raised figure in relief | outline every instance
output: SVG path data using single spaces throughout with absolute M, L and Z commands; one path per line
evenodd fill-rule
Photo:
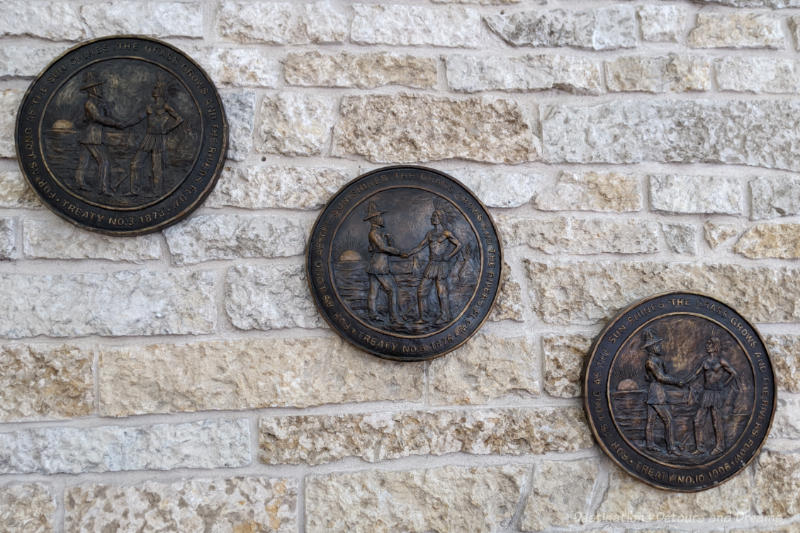
M 101 194 L 112 194 L 109 188 L 110 160 L 104 141 L 104 126 L 122 129 L 126 127 L 122 122 L 112 117 L 110 113 L 102 91 L 102 86 L 105 82 L 99 79 L 93 71 L 87 71 L 81 91 L 87 91 L 88 97 L 84 105 L 85 116 L 88 123 L 79 142 L 81 147 L 78 167 L 75 173 L 76 186 L 81 190 L 88 190 L 85 183 L 85 175 L 92 157 L 97 164 Z
M 129 185 L 129 194 L 136 194 L 135 186 L 140 180 L 141 166 L 150 154 L 152 172 L 151 191 L 155 194 L 163 194 L 163 178 L 164 155 L 166 151 L 166 135 L 183 123 L 183 119 L 177 112 L 166 100 L 166 84 L 160 80 L 153 86 L 152 95 L 154 102 L 146 106 L 145 110 L 128 125 L 135 125 L 146 118 L 146 133 L 130 164 Z
M 401 323 L 398 308 L 398 288 L 393 275 L 390 270 L 389 261 L 389 256 L 400 256 L 401 252 L 392 245 L 391 235 L 383 231 L 384 223 L 381 211 L 377 209 L 373 199 L 368 204 L 368 211 L 363 220 L 370 222 L 370 229 L 368 235 L 369 244 L 368 248 L 370 258 L 367 270 L 369 281 L 368 306 L 369 318 L 376 321 L 382 320 L 377 311 L 377 301 L 380 287 L 386 292 L 389 304 L 389 310 L 392 322 Z
M 429 259 L 417 288 L 418 317 L 416 323 L 424 323 L 425 301 L 432 283 L 436 285 L 439 307 L 439 314 L 434 323 L 445 323 L 451 320 L 447 279 L 450 270 L 449 261 L 460 251 L 462 244 L 444 224 L 445 214 L 443 210 L 436 208 L 432 213 L 430 221 L 434 228 L 428 232 L 421 242 L 413 249 L 402 256 L 407 257 L 417 253 L 427 246 L 429 250 Z
M 654 433 L 656 418 L 660 418 L 664 425 L 667 448 L 667 452 L 671 454 L 677 454 L 672 416 L 668 405 L 666 392 L 663 385 L 666 384 L 678 386 L 684 385 L 679 379 L 669 374 L 663 356 L 662 339 L 656 335 L 652 329 L 644 329 L 644 347 L 648 355 L 645 363 L 646 375 L 646 380 L 650 383 L 647 400 L 646 446 L 648 450 L 655 451 L 659 449 L 656 445 L 654 439 Z
M 738 374 L 727 360 L 720 356 L 721 346 L 720 338 L 716 336 L 710 336 L 707 341 L 705 346 L 707 354 L 685 382 L 689 383 L 703 376 L 704 382 L 702 396 L 699 407 L 693 421 L 696 448 L 694 454 L 699 455 L 706 452 L 702 439 L 702 427 L 706 417 L 707 411 L 710 411 L 715 437 L 715 445 L 711 452 L 711 456 L 724 452 L 725 443 L 722 411 L 727 397 L 727 389 L 732 381 L 738 380 Z

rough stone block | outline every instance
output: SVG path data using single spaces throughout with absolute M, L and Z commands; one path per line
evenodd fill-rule
M 601 63 L 581 57 L 554 55 L 529 55 L 506 57 L 483 57 L 456 55 L 446 57 L 446 74 L 449 87 L 455 91 L 472 92 L 492 90 L 515 91 L 525 91 L 555 89 L 578 94 L 598 94 L 603 92 L 603 79 Z
M 53 489 L 50 485 L 42 483 L 11 484 L 0 489 L 0 522 L 5 530 L 11 533 L 50 533 L 56 530 L 56 503 Z
M 249 422 L 245 419 L 235 420 L 218 419 L 176 424 L 160 424 L 145 426 L 102 426 L 89 428 L 55 427 L 0 433 L 0 474 L 39 473 L 45 474 L 145 470 L 167 470 L 181 468 L 229 468 L 246 466 L 251 462 Z
M 612 220 L 601 218 L 587 219 L 563 216 L 546 219 L 539 217 L 501 216 L 498 220 L 505 247 L 526 246 L 534 250 L 549 254 L 576 254 L 581 255 L 603 253 L 638 254 L 643 253 L 652 253 L 658 251 L 659 226 L 657 222 L 634 219 L 630 220 Z
M 605 62 L 606 81 L 609 91 L 616 92 L 627 91 L 636 91 L 656 93 L 671 92 L 706 91 L 711 89 L 711 80 L 712 70 L 711 61 L 702 57 L 682 56 L 671 54 L 667 56 L 624 56 Z
M 800 224 L 795 223 L 777 224 L 762 223 L 751 227 L 740 237 L 734 248 L 735 252 L 751 259 L 775 258 L 782 259 L 800 259 Z
M 787 100 L 735 100 L 723 102 L 706 100 L 659 100 L 618 101 L 587 106 L 570 104 L 548 105 L 541 106 L 543 159 L 552 163 L 636 163 L 646 161 L 670 163 L 725 163 L 795 170 L 800 170 L 800 134 L 796 126 L 800 119 L 800 103 Z
M 757 459 L 758 465 L 755 477 L 755 508 L 760 515 L 782 518 L 787 518 L 800 514 L 800 500 L 798 496 L 800 492 L 800 453 L 779 453 L 763 450 Z
M 51 62 L 69 47 L 65 45 L 38 45 L 10 43 L 4 42 L 0 52 L 0 76 L 7 77 L 34 77 Z
M 719 223 L 711 221 L 706 221 L 704 224 L 704 236 L 706 241 L 711 249 L 716 249 L 722 244 L 740 233 L 742 229 L 740 224 L 726 223 Z
M 614 172 L 561 172 L 553 186 L 544 188 L 535 195 L 533 203 L 537 209 L 548 211 L 574 211 L 624 212 L 637 211 L 642 209 L 642 195 L 640 181 L 635 175 L 622 174 Z
M 518 104 L 511 100 L 496 98 L 476 98 L 456 99 L 418 95 L 401 94 L 395 95 L 349 96 L 343 98 L 340 110 L 341 118 L 334 131 L 333 156 L 360 155 L 373 162 L 416 162 L 456 158 L 499 163 L 517 163 L 534 159 L 538 153 L 538 141 Z
M 370 463 L 418 455 L 442 455 L 452 453 L 511 455 L 539 454 L 556 451 L 561 452 L 591 447 L 593 442 L 587 432 L 574 427 L 574 413 L 567 414 L 567 409 L 519 409 L 420 411 L 388 412 L 383 413 L 273 417 L 261 417 L 259 425 L 260 461 L 267 464 L 321 464 L 355 456 Z
M 327 1 L 299 5 L 293 2 L 223 0 L 216 17 L 216 32 L 225 39 L 245 43 L 263 43 L 279 45 L 317 44 L 343 42 L 347 36 L 349 23 L 348 16 Z
M 690 224 L 678 224 L 662 223 L 661 227 L 664 238 L 669 249 L 673 252 L 678 254 L 693 255 L 697 254 L 697 231 L 695 226 Z
M 565 335 L 551 334 L 543 336 L 542 341 L 544 364 L 544 390 L 552 396 L 563 398 L 577 398 L 581 396 L 582 392 L 581 374 L 592 343 L 592 339 L 583 335 L 575 334 Z
M 216 48 L 212 50 L 205 56 L 199 57 L 211 78 L 216 84 L 224 86 L 274 88 L 279 85 L 281 76 L 281 66 L 279 60 L 265 57 L 263 51 L 257 48 L 236 47 L 238 48 Z
M 0 90 L 0 158 L 9 158 L 16 157 L 15 146 L 15 119 L 24 94 L 23 90 L 13 89 Z
M 288 54 L 284 62 L 284 74 L 287 84 L 310 87 L 354 87 L 364 89 L 369 89 L 387 85 L 399 85 L 416 88 L 433 88 L 437 82 L 437 64 L 435 59 L 394 53 L 382 53 L 352 54 L 347 52 L 335 54 L 322 54 L 316 51 Z
M 355 4 L 353 8 L 355 13 L 352 23 L 350 37 L 353 42 L 361 44 L 382 44 L 400 46 L 418 45 L 477 48 L 483 44 L 485 35 L 479 12 L 473 9 L 456 6 L 430 7 L 424 6 L 398 5 Z
M 689 46 L 696 48 L 762 48 L 783 49 L 785 40 L 780 17 L 770 14 L 751 12 L 702 12 L 697 14 L 696 24 L 690 33 L 688 39 Z
M 211 207 L 222 207 L 227 206 L 248 209 L 266 209 L 270 208 L 312 210 L 321 208 L 339 188 L 352 178 L 338 169 L 319 167 L 242 166 L 226 166 L 215 188 L 204 205 Z
M 551 47 L 568 46 L 598 50 L 605 50 L 636 47 L 637 41 L 637 31 L 634 6 L 616 5 L 585 10 L 535 9 L 505 14 L 487 15 L 485 19 L 490 29 L 510 44 L 517 46 Z
M 225 308 L 229 318 L 235 327 L 245 330 L 253 329 L 266 330 L 298 327 L 303 328 L 316 328 L 323 327 L 323 322 L 309 294 L 304 268 L 299 262 L 287 265 L 279 264 L 267 267 L 253 266 L 239 266 L 230 268 L 227 272 L 225 282 Z
M 199 38 L 203 37 L 203 1 L 189 2 L 116 0 L 112 2 L 88 3 L 80 7 L 80 15 L 91 29 L 92 34 L 96 36 L 122 34 L 148 35 L 158 37 L 182 37 Z
M 778 387 L 781 390 L 796 394 L 800 392 L 800 336 L 794 335 L 784 335 L 773 334 L 765 336 L 765 341 L 773 363 Z
M 788 176 L 757 177 L 749 182 L 752 201 L 752 211 L 751 218 L 756 219 L 763 219 L 800 214 L 800 178 L 795 178 Z
M 102 349 L 98 362 L 100 411 L 105 416 L 126 416 L 151 413 L 265 408 L 270 407 L 306 407 L 315 405 L 372 401 L 421 401 L 423 393 L 423 363 L 400 363 L 383 360 L 358 350 L 336 337 L 257 339 L 221 342 L 200 342 L 176 345 L 163 344 Z
M 55 41 L 67 40 L 74 41 L 85 39 L 90 36 L 90 32 L 85 22 L 81 17 L 79 5 L 57 1 L 49 1 L 33 2 L 26 0 L 6 0 L 3 5 L 3 17 L 0 17 L 0 36 L 29 36 L 42 38 Z
M 541 188 L 543 177 L 535 173 L 518 170 L 476 167 L 464 167 L 446 171 L 452 176 L 459 180 L 471 190 L 485 206 L 504 208 L 518 207 L 528 203 L 537 190 Z
M 14 259 L 17 255 L 17 240 L 16 236 L 17 232 L 17 220 L 13 218 L 0 217 L 0 260 L 9 260 Z
M 784 58 L 746 57 L 729 56 L 717 59 L 714 64 L 717 82 L 720 90 L 760 93 L 800 93 L 800 82 L 798 78 L 797 61 Z
M 119 531 L 203 531 L 245 533 L 265 532 L 292 533 L 297 532 L 297 503 L 299 488 L 296 480 L 274 478 L 239 477 L 216 479 L 194 479 L 168 483 L 149 481 L 132 485 L 84 484 L 67 488 L 65 494 L 65 522 L 67 531 L 88 531 L 111 525 Z
M 0 274 L 0 293 L 8 296 L 0 301 L 0 334 L 10 338 L 17 338 L 44 335 L 59 337 L 94 335 L 114 336 L 143 335 L 201 334 L 213 332 L 216 326 L 216 306 L 214 295 L 214 274 L 209 272 L 190 272 L 137 270 L 108 273 L 58 274 Z
M 607 319 L 630 303 L 653 294 L 670 290 L 696 290 L 701 286 L 704 293 L 713 294 L 722 301 L 733 303 L 744 316 L 755 322 L 796 322 L 800 316 L 800 309 L 796 304 L 800 291 L 795 281 L 800 274 L 800 269 L 787 267 L 748 267 L 732 264 L 713 264 L 634 262 L 619 263 L 605 261 L 547 264 L 526 259 L 522 261 L 526 268 L 534 311 L 545 322 L 553 324 L 592 324 Z
M 687 11 L 685 6 L 679 5 L 645 5 L 637 7 L 637 13 L 642 33 L 642 37 L 644 41 L 656 42 L 677 42 L 681 40 L 686 26 L 687 18 Z
M 524 319 L 523 306 L 521 292 L 521 286 L 513 274 L 509 265 L 504 262 L 499 293 L 491 312 L 488 317 L 488 320 L 494 322 L 505 320 L 512 320 L 521 323 Z
M 592 499 L 592 494 L 599 472 L 599 461 L 595 458 L 572 461 L 555 461 L 547 460 L 536 466 L 533 477 L 532 490 L 525 504 L 520 526 L 523 531 L 542 531 L 557 527 L 577 525 L 590 521 L 589 514 L 589 505 Z
M 0 375 L 0 421 L 22 421 L 69 418 L 88 416 L 94 412 L 94 378 L 92 354 L 75 346 L 63 345 L 58 346 L 9 344 L 0 346 L 0 367 L 3 371 Z
M 450 466 L 425 470 L 393 471 L 373 470 L 350 473 L 339 473 L 307 477 L 305 495 L 306 517 L 306 531 L 310 533 L 327 533 L 331 531 L 346 531 L 354 533 L 366 533 L 398 531 L 467 531 L 479 533 L 498 531 L 509 526 L 522 490 L 528 478 L 527 467 L 510 465 L 483 467 L 462 467 Z
M 233 215 L 197 215 L 166 229 L 164 233 L 171 256 L 175 264 L 182 265 L 194 264 L 205 261 L 257 257 L 273 258 L 278 257 L 288 257 L 303 254 L 306 236 L 310 233 L 311 221 L 292 216 L 280 215 L 251 216 Z
M 105 259 L 115 261 L 128 261 L 136 263 L 161 258 L 161 247 L 158 234 L 122 238 L 93 233 L 62 220 L 50 217 L 46 220 L 25 220 L 23 224 L 23 253 L 26 258 L 45 259 Z
M 229 127 L 229 132 L 227 158 L 234 161 L 241 161 L 247 158 L 253 147 L 253 139 L 255 108 L 255 93 L 251 91 L 222 91 L 221 98 L 224 106 Z
M 36 195 L 24 179 L 21 173 L 16 170 L 0 170 L 0 207 L 5 208 L 16 208 L 37 209 L 43 206 Z
M 258 151 L 288 155 L 320 155 L 328 145 L 334 121 L 334 101 L 327 98 L 293 92 L 286 92 L 273 96 L 266 97 L 262 102 L 260 110 L 259 141 Z

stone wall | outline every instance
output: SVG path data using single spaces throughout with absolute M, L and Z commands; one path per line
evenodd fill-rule
M 252 0 L 169 1 L 3 0 L 0 16 L 0 512 L 1 531 L 393 531 L 535 531 L 566 527 L 574 531 L 800 531 L 800 62 L 800 0 L 385 0 L 301 2 Z M 114 33 L 146 34 L 162 38 L 184 49 L 206 67 L 223 94 L 231 129 L 228 163 L 213 195 L 191 218 L 161 233 L 137 238 L 108 238 L 79 230 L 45 210 L 24 184 L 15 160 L 12 133 L 16 109 L 30 80 L 49 60 L 78 41 Z M 697 494 L 666 493 L 637 482 L 606 460 L 591 437 L 580 406 L 579 373 L 591 339 L 616 311 L 638 298 L 669 289 L 692 289 L 718 296 L 756 323 L 768 342 L 779 377 L 779 411 L 764 452 L 741 475 L 717 488 Z M 462 349 L 429 363 L 393 364 L 356 351 L 326 328 L 309 298 L 302 268 L 305 239 L 322 204 L 346 181 L 383 163 L 427 163 L 466 182 L 491 209 L 506 243 L 507 276 L 493 319 Z

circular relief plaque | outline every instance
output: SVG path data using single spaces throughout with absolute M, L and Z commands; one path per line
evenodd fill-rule
M 15 139 L 20 166 L 29 184 L 47 206 L 66 219 L 87 229 L 114 235 L 133 235 L 156 231 L 185 217 L 200 204 L 213 188 L 223 165 L 227 143 L 227 125 L 221 100 L 209 77 L 198 65 L 176 48 L 154 39 L 124 36 L 102 38 L 74 47 L 52 62 L 33 82 L 25 95 L 17 117 Z
M 365 174 L 346 185 L 332 198 L 314 225 L 308 247 L 306 267 L 310 288 L 319 311 L 331 326 L 348 341 L 373 354 L 390 359 L 408 361 L 427 360 L 444 354 L 463 344 L 483 323 L 492 307 L 498 291 L 502 262 L 500 242 L 493 221 L 479 200 L 461 183 L 441 172 L 421 167 L 402 166 L 382 168 Z
M 699 491 L 718 485 L 740 472 L 757 455 L 770 429 L 776 398 L 773 369 L 763 341 L 754 327 L 730 307 L 710 297 L 692 293 L 676 292 L 648 298 L 621 312 L 596 339 L 587 364 L 584 380 L 585 407 L 592 430 L 604 451 L 618 464 L 632 475 L 653 486 L 679 491 Z

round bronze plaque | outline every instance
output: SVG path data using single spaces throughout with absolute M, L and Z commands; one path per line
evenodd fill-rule
M 627 472 L 653 486 L 679 491 L 699 491 L 718 485 L 740 472 L 758 453 L 770 429 L 776 398 L 773 369 L 763 341 L 754 327 L 730 307 L 707 296 L 682 291 L 647 298 L 622 311 L 596 339 L 587 364 L 584 380 L 584 403 L 590 425 L 603 450 Z
M 62 217 L 84 228 L 113 235 L 133 235 L 156 231 L 185 217 L 201 203 L 213 188 L 223 165 L 227 143 L 227 125 L 221 100 L 212 82 L 203 70 L 179 50 L 165 43 L 149 38 L 121 36 L 97 39 L 74 47 L 52 62 L 31 84 L 19 109 L 16 125 L 17 154 L 23 174 L 44 203 Z
M 460 346 L 481 326 L 491 309 L 498 292 L 502 263 L 500 242 L 493 221 L 480 201 L 461 183 L 441 172 L 421 167 L 399 166 L 379 169 L 363 175 L 343 187 L 330 201 L 315 223 L 308 246 L 306 268 L 311 291 L 318 309 L 330 325 L 349 342 L 382 358 L 407 361 L 427 360 L 444 354 Z

